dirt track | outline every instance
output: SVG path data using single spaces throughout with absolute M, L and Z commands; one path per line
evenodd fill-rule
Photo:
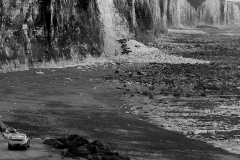
M 2 136 L 3 135 L 0 135 L 0 139 L 3 139 L 1 140 L 0 141 L 0 160 L 16 160 L 20 159 L 33 160 L 54 160 L 61 159 L 60 155 L 60 151 L 52 150 L 49 146 L 42 144 L 42 140 L 32 140 L 31 143 L 31 147 L 27 150 L 16 149 L 9 151 L 7 145 L 7 140 L 4 140 Z

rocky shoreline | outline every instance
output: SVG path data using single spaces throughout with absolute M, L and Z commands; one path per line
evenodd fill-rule
M 124 87 L 121 89 L 126 90 L 125 86 L 135 86 L 135 91 L 129 95 L 126 91 L 126 98 L 131 108 L 130 113 L 147 117 L 150 122 L 168 130 L 179 132 L 189 138 L 202 141 L 224 149 L 232 153 L 240 154 L 240 134 L 239 130 L 240 112 L 239 98 L 240 93 L 239 72 L 238 52 L 237 43 L 233 41 L 238 37 L 233 38 L 227 43 L 222 43 L 230 38 L 217 35 L 208 36 L 200 34 L 194 36 L 195 38 L 190 37 L 185 33 L 178 32 L 180 34 L 171 34 L 169 39 L 163 41 L 162 44 L 157 45 L 164 51 L 175 55 L 179 55 L 186 57 L 207 59 L 211 60 L 211 63 L 195 64 L 152 63 L 136 67 L 131 69 L 124 67 L 115 71 L 115 73 L 103 77 L 108 81 L 121 83 Z M 231 59 L 226 59 L 227 55 L 231 54 Z M 170 46 L 163 49 L 162 46 Z

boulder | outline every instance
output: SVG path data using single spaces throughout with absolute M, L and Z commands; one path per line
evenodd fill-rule
M 57 138 L 56 140 L 66 145 L 67 145 L 67 139 L 65 138 Z
M 90 147 L 88 148 L 91 154 L 95 154 L 99 153 L 99 147 L 95 145 L 90 145 Z
M 130 160 L 127 156 L 127 158 L 120 156 L 118 152 L 112 152 L 108 147 L 103 145 L 100 141 L 96 140 L 91 143 L 88 140 L 77 135 L 70 135 L 66 138 L 62 138 L 52 139 L 49 138 L 45 139 L 43 143 L 46 144 L 50 145 L 58 149 L 63 149 L 61 153 L 61 157 L 63 158 L 67 156 L 68 157 L 72 157 L 91 160 Z
M 103 160 L 102 156 L 98 155 L 89 155 L 88 158 L 88 160 Z
M 76 138 L 68 147 L 70 150 L 77 148 L 84 145 L 89 144 L 89 141 L 88 140 L 81 137 Z
M 96 140 L 95 141 L 91 143 L 91 145 L 96 146 L 100 149 L 98 150 L 105 150 L 105 147 L 100 141 Z
M 78 148 L 76 148 L 69 153 L 71 153 L 77 157 L 87 157 L 90 153 L 90 152 L 87 148 L 86 146 L 81 146 Z
M 111 156 L 106 156 L 101 159 L 104 160 L 129 160 L 131 159 L 127 157 L 115 156 L 117 155 L 113 155 Z
M 45 139 L 43 143 L 44 144 L 51 145 L 52 146 L 54 141 L 56 140 L 54 139 Z
M 61 151 L 61 155 L 62 159 L 68 155 L 68 149 L 64 149 Z
M 57 140 L 56 140 L 52 143 L 52 147 L 53 146 L 58 149 L 66 149 L 68 147 L 67 144 L 65 144 Z

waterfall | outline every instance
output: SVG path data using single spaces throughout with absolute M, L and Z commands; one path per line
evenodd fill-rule
M 114 5 L 114 1 L 112 0 L 98 0 L 98 5 L 100 12 L 101 19 L 103 24 L 104 42 L 104 50 L 106 55 L 110 55 L 114 54 L 117 50 L 117 52 L 120 52 L 120 45 L 116 40 L 123 38 L 129 38 L 130 36 L 129 28 L 128 25 L 127 21 L 124 16 L 120 14 L 117 10 Z

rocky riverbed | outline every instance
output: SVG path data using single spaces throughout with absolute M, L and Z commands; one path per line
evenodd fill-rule
M 117 69 L 113 74 L 105 76 L 105 80 L 121 82 L 125 87 L 126 85 L 135 86 L 135 92 L 127 95 L 128 102 L 131 107 L 131 113 L 138 115 L 143 115 L 149 119 L 152 123 L 166 129 L 184 134 L 188 138 L 200 140 L 213 145 L 216 147 L 220 147 L 230 152 L 240 154 L 240 149 L 239 145 L 240 137 L 239 125 L 240 121 L 240 107 L 239 102 L 240 84 L 239 80 L 240 76 L 239 53 L 239 37 L 235 33 L 237 33 L 236 28 L 232 27 L 227 29 L 218 29 L 206 28 L 201 31 L 190 29 L 171 31 L 166 39 L 158 40 L 162 43 L 149 44 L 159 48 L 164 51 L 174 55 L 178 55 L 189 58 L 203 59 L 212 63 L 196 64 L 186 64 L 152 63 L 136 67 L 131 69 L 127 68 Z M 230 36 L 222 36 L 226 31 L 232 33 Z

